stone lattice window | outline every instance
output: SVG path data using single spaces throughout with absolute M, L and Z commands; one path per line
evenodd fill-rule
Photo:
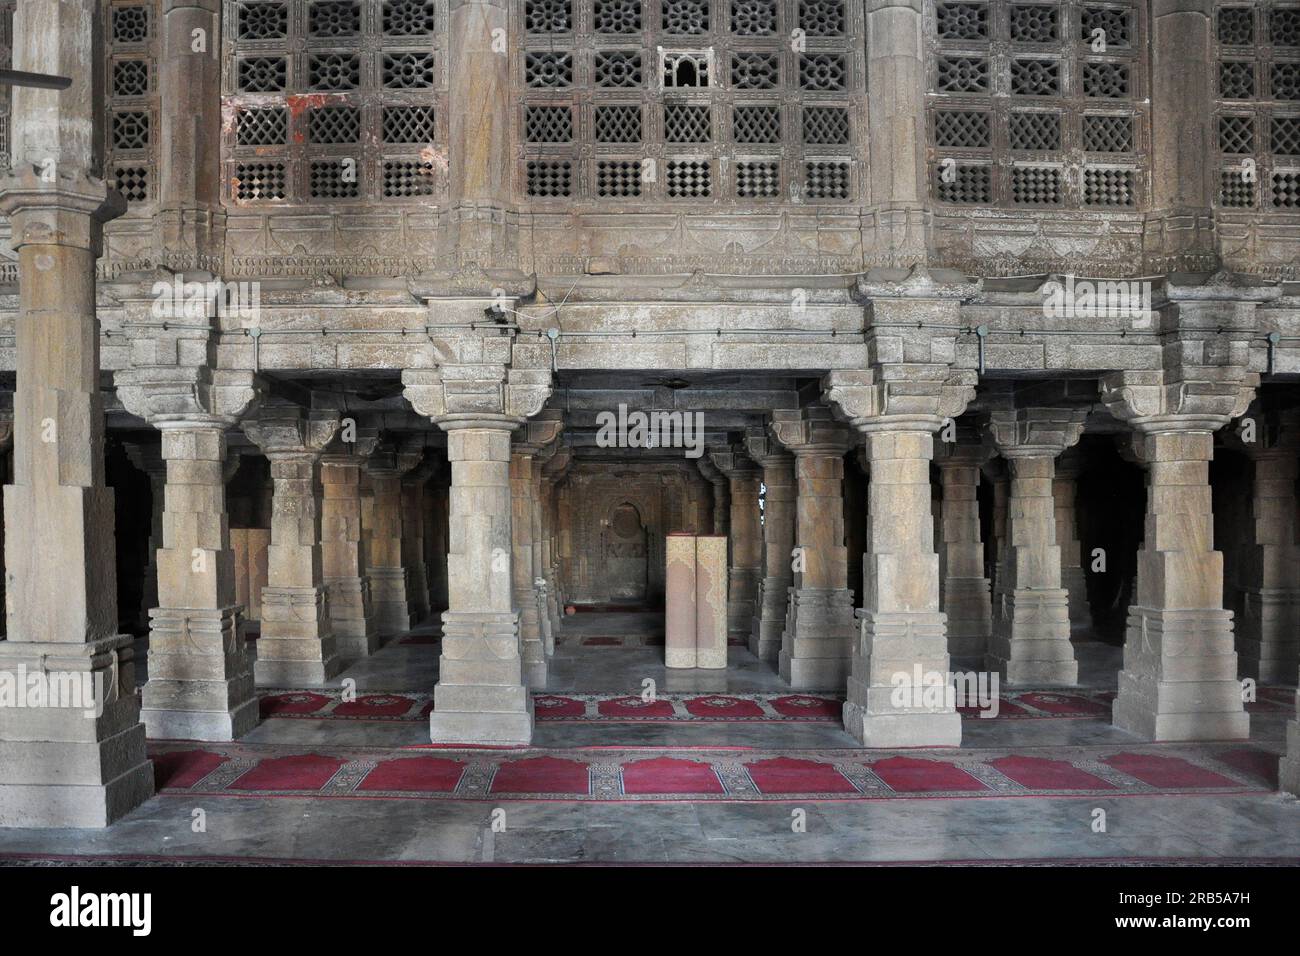
M 1215 7 L 1211 38 L 1215 46 L 1214 78 L 1217 112 L 1215 125 L 1220 166 L 1219 204 L 1222 208 L 1290 212 L 1297 211 L 1296 184 L 1300 179 L 1300 3 L 1288 2 L 1225 2 Z
M 1143 154 L 1148 121 L 1144 53 L 1146 6 L 1133 0 L 1072 0 L 1063 4 L 1017 0 L 928 0 L 925 25 L 930 39 L 929 155 L 932 195 L 943 204 L 1050 208 L 1137 208 L 1142 204 L 1144 177 Z
M 103 21 L 106 55 L 105 91 L 108 110 L 103 131 L 107 178 L 127 200 L 129 213 L 148 214 L 146 207 L 154 201 L 158 102 L 157 53 L 160 47 L 160 16 L 154 0 L 116 0 L 108 6 Z
M 863 7 L 849 0 L 513 0 L 512 34 L 522 42 L 511 54 L 517 141 L 522 150 L 516 187 L 524 199 L 573 202 L 708 203 L 766 202 L 843 203 L 857 199 L 863 178 L 861 131 L 865 116 Z
M 225 0 L 225 36 L 224 107 L 234 117 L 223 144 L 228 196 L 236 204 L 276 202 L 321 205 L 439 199 L 446 191 L 447 0 Z M 537 63 L 537 75 L 548 88 L 559 88 L 572 79 L 563 62 Z

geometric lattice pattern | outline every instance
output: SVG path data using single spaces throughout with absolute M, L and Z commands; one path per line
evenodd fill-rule
M 234 177 L 235 185 L 235 198 L 241 201 L 281 200 L 286 198 L 286 168 L 283 162 L 251 162 L 236 164 Z
M 1276 115 L 1272 118 L 1271 127 L 1271 143 L 1270 150 L 1274 155 L 1283 156 L 1295 156 L 1300 155 L 1300 116 L 1293 116 L 1285 117 Z
M 666 174 L 668 195 L 672 198 L 706 198 L 711 195 L 712 181 L 710 162 L 697 160 L 668 161 Z
M 1047 168 L 1018 166 L 1011 169 L 1012 201 L 1017 204 L 1036 204 L 1059 205 L 1063 200 L 1062 192 L 1061 171 L 1056 168 Z
M 112 84 L 112 96 L 117 97 L 143 96 L 149 94 L 149 61 L 139 59 L 117 60 L 113 65 Z
M 945 202 L 967 204 L 988 204 L 992 199 L 992 185 L 991 168 L 985 165 L 973 166 L 956 165 L 942 168 L 936 173 L 936 187 L 938 197 Z
M 316 144 L 342 144 L 358 142 L 360 137 L 360 109 L 348 107 L 323 107 L 309 111 L 309 134 L 310 142 Z
M 866 152 L 854 140 L 855 116 L 866 116 L 863 67 L 864 13 L 861 3 L 833 0 L 510 0 L 517 47 L 509 49 L 515 140 L 521 149 L 515 187 L 537 199 L 632 200 L 645 205 L 703 198 L 723 207 L 747 200 L 838 204 L 853 198 Z
M 288 111 L 284 108 L 267 108 L 265 109 L 246 109 L 239 112 L 237 119 L 237 133 L 236 144 L 242 146 L 258 146 L 281 145 L 287 143 L 288 127 Z
M 1060 113 L 1034 112 L 1012 112 L 1009 118 L 1009 148 L 1019 150 L 1043 150 L 1054 151 L 1061 149 L 1061 117 Z
M 1255 206 L 1255 179 L 1242 176 L 1241 171 L 1223 170 L 1221 174 L 1220 194 L 1219 201 L 1221 206 L 1232 208 L 1251 208 Z
M 1248 46 L 1254 43 L 1253 20 L 1254 11 L 1248 7 L 1222 7 L 1217 11 L 1216 28 L 1218 43 L 1227 46 Z
M 1292 209 L 1300 208 L 1300 170 L 1289 172 L 1275 172 L 1272 177 L 1272 204 L 1275 208 Z
M 780 194 L 780 164 L 774 161 L 749 160 L 737 162 L 736 188 L 737 194 L 740 198 L 754 199 L 773 198 Z
M 286 201 L 327 205 L 339 200 L 366 199 L 380 201 L 427 200 L 446 188 L 445 130 L 438 125 L 439 103 L 446 90 L 446 23 L 441 22 L 446 0 L 226 0 L 226 32 L 219 42 L 229 50 L 225 107 L 236 119 L 223 137 L 229 195 L 238 202 Z M 560 88 L 572 79 L 573 61 L 540 59 L 532 66 L 534 82 Z
M 149 197 L 149 169 L 142 167 L 116 167 L 113 172 L 115 188 L 120 192 L 129 203 L 146 201 Z
M 1134 172 L 1130 169 L 1097 169 L 1089 168 L 1084 170 L 1084 204 L 1090 206 L 1128 207 L 1135 205 L 1134 186 Z
M 944 110 L 934 113 L 934 141 L 936 146 L 947 148 L 986 148 L 991 144 L 989 114 L 981 111 L 966 111 Z
M 434 168 L 432 164 L 420 162 L 416 160 L 385 160 L 383 164 L 383 196 L 391 198 L 403 198 L 433 195 L 435 191 Z
M 849 195 L 849 186 L 850 168 L 848 163 L 835 161 L 805 162 L 806 194 L 809 199 L 846 199 Z
M 642 195 L 642 170 L 641 163 L 630 160 L 602 160 L 597 162 L 596 195 L 603 198 L 634 198 Z
M 1134 151 L 1134 128 L 1132 115 L 1084 115 L 1082 121 L 1083 150 L 1091 152 L 1123 153 Z
M 149 7 L 141 6 L 121 6 L 112 8 L 112 36 L 114 44 L 131 44 L 145 42 L 149 37 Z
M 130 151 L 147 149 L 149 145 L 150 131 L 150 114 L 142 111 L 130 111 L 112 113 L 112 149 L 119 151 Z
M 1144 130 L 1151 103 L 1139 98 L 1148 51 L 1138 32 L 1144 16 L 1136 0 L 1073 0 L 1069 4 L 1040 0 L 934 0 L 934 17 L 928 42 L 930 61 L 929 150 L 932 195 L 941 202 L 966 205 L 1135 208 L 1142 195 Z M 1089 165 L 1103 159 L 1107 166 Z
M 1255 152 L 1254 116 L 1224 115 L 1219 117 L 1219 150 L 1226 154 L 1251 154 Z

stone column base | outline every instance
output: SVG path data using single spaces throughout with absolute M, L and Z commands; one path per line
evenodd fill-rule
M 861 639 L 853 654 L 851 675 L 847 681 L 848 697 L 843 711 L 845 729 L 865 747 L 890 748 L 961 745 L 961 719 L 946 694 L 940 703 L 926 701 L 924 686 L 915 687 L 915 675 L 941 675 L 946 688 L 949 676 L 944 614 L 936 612 L 875 612 L 863 609 L 856 611 L 861 624 Z
M 1179 741 L 1248 739 L 1249 719 L 1242 701 L 1241 686 L 1237 678 L 1237 656 L 1232 647 L 1232 613 L 1225 610 L 1162 610 L 1135 606 L 1130 608 L 1123 669 L 1119 676 L 1119 693 L 1113 708 L 1113 725 L 1153 741 Z
M 1241 619 L 1237 622 L 1238 648 L 1241 675 L 1255 678 L 1260 683 L 1290 685 L 1296 680 L 1297 668 L 1300 663 L 1300 593 L 1290 589 L 1264 589 L 1250 588 L 1242 593 L 1243 611 Z
M 785 630 L 778 659 L 779 674 L 795 690 L 838 690 L 844 686 L 849 674 L 852 651 L 857 631 L 851 592 L 846 589 L 830 589 L 790 588 Z
M 365 577 L 348 577 L 344 578 L 326 578 L 325 583 L 328 591 L 331 623 L 333 629 L 336 653 L 344 662 L 367 657 L 379 649 L 379 637 L 374 622 L 371 608 L 369 579 Z
M 1069 638 L 1068 595 L 1064 589 L 1017 589 L 1006 595 L 1006 616 L 1000 612 L 990 644 L 987 668 L 999 671 L 1004 682 L 1011 686 L 1074 686 L 1078 683 L 1077 668 Z
M 0 640 L 0 669 L 18 680 L 18 673 L 76 675 L 82 693 L 87 691 L 80 675 L 88 674 L 93 702 L 102 703 L 102 713 L 94 717 L 95 707 L 5 707 L 0 713 L 0 827 L 105 827 L 144 802 L 154 794 L 153 769 L 145 750 L 145 731 L 140 722 L 135 700 L 133 647 L 131 635 L 118 635 L 87 644 Z M 18 684 L 18 694 L 24 694 L 23 684 Z
M 947 638 L 950 660 L 952 668 L 977 669 L 983 666 L 993 628 L 989 580 L 985 578 L 950 577 L 944 580 L 943 595 L 944 612 L 947 619 Z
M 404 568 L 386 567 L 374 567 L 367 569 L 371 584 L 371 602 L 376 628 L 381 636 L 390 636 L 408 631 L 413 624 L 407 596 L 407 573 Z
M 443 638 L 439 680 L 434 691 L 434 710 L 430 716 L 430 740 L 435 743 L 497 744 L 530 744 L 533 724 L 533 702 L 523 682 L 523 670 L 519 652 L 519 626 L 517 614 L 448 611 L 443 614 Z
M 241 629 L 241 607 L 237 605 L 219 609 L 156 608 L 151 611 L 149 678 L 142 691 L 141 719 L 150 739 L 186 739 L 208 741 L 231 741 L 250 731 L 259 721 L 258 703 L 254 690 L 254 680 Z
M 257 646 L 258 657 L 254 663 L 255 684 L 265 686 L 321 686 L 344 669 L 331 628 L 324 588 L 306 587 L 266 587 L 261 594 L 261 634 Z
M 787 608 L 789 600 L 790 579 L 768 576 L 760 584 L 760 591 L 756 601 L 758 612 L 751 621 L 751 631 L 748 642 L 749 650 L 765 663 L 779 664 L 783 633 L 785 629 Z

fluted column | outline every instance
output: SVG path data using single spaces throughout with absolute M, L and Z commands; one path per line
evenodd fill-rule
M 942 609 L 947 617 L 948 650 L 953 667 L 977 668 L 982 666 L 992 631 L 992 611 L 989 580 L 984 575 L 984 547 L 981 539 L 978 494 L 981 465 L 988 455 L 987 449 L 976 441 L 968 440 L 953 444 L 943 443 L 937 448 L 936 455 L 942 487 L 941 522 L 941 547 L 943 552 Z
M 295 407 L 274 406 L 263 408 L 255 419 L 244 423 L 244 432 L 268 457 L 273 485 L 271 536 L 268 551 L 268 582 L 261 595 L 261 630 L 254 669 L 256 683 L 273 686 L 319 686 L 340 672 L 344 664 L 337 651 L 324 577 L 322 552 L 320 456 L 339 428 L 338 412 L 308 411 Z
M 20 298 L 15 322 L 14 479 L 4 489 L 7 639 L 0 641 L 0 670 L 17 681 L 20 670 L 79 688 L 80 700 L 47 699 L 45 707 L 0 707 L 0 827 L 104 827 L 151 797 L 154 783 L 135 697 L 132 636 L 117 633 L 113 492 L 104 484 L 104 432 L 95 290 L 103 221 L 122 211 L 107 202 L 108 189 L 97 176 L 93 135 L 100 109 L 88 53 L 96 44 L 99 5 L 90 0 L 30 0 L 20 5 L 14 17 L 13 67 L 21 71 L 56 73 L 72 78 L 66 91 L 13 88 L 13 173 L 0 182 L 0 212 L 8 217 L 18 264 Z M 58 171 L 53 183 L 42 179 L 45 170 Z
M 1078 441 L 1088 409 L 1040 409 L 994 410 L 988 427 L 999 453 L 1007 460 L 1010 473 L 1007 530 L 1010 551 L 1007 566 L 1006 611 L 997 616 L 988 656 L 989 669 L 997 669 L 1008 684 L 1022 686 L 1065 686 L 1077 683 L 1077 667 L 1070 639 L 1067 592 L 1061 586 L 1060 548 L 1056 543 L 1056 521 L 1053 485 L 1055 457 Z
M 847 680 L 855 634 L 852 593 L 847 586 L 847 550 L 844 544 L 843 509 L 844 457 L 850 445 L 850 431 L 845 425 L 832 420 L 829 408 L 813 407 L 798 411 L 774 411 L 770 429 L 772 436 L 795 456 L 794 468 L 797 492 L 795 540 L 792 581 L 778 661 L 780 675 L 796 689 L 837 689 Z
M 759 502 L 761 472 L 738 445 L 709 450 L 710 459 L 727 478 L 730 513 L 728 524 L 729 547 L 727 609 L 728 634 L 747 637 L 751 626 L 752 612 L 762 574 L 762 544 Z
M 763 428 L 756 428 L 747 433 L 747 449 L 750 457 L 762 467 L 765 492 L 763 521 L 764 573 L 755 603 L 748 648 L 764 662 L 779 664 L 789 594 L 794 578 L 792 565 L 795 536 L 797 491 L 793 457 Z
M 346 442 L 338 438 L 327 447 L 321 459 L 322 504 L 321 511 L 321 544 L 322 578 L 328 590 L 330 611 L 338 656 L 346 661 L 367 657 L 379 648 L 379 637 L 372 606 L 370 580 L 366 569 L 362 535 L 361 467 L 378 444 L 378 433 L 372 429 L 357 429 L 352 441 Z

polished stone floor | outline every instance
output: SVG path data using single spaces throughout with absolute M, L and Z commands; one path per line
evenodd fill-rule
M 1300 862 L 1300 801 L 1274 793 L 1236 795 L 941 799 L 853 801 L 622 803 L 508 802 L 505 832 L 491 832 L 492 802 L 164 795 L 153 799 L 105 831 L 0 830 L 0 857 L 27 854 L 187 858 L 191 859 L 262 858 L 281 860 L 475 862 L 858 862 L 909 861 L 1284 859 Z M 659 691 L 756 692 L 786 690 L 778 675 L 742 648 L 732 647 L 726 672 L 666 672 L 660 646 L 590 646 L 564 640 L 552 661 L 549 691 L 639 693 L 648 678 Z M 854 741 L 836 724 L 791 722 L 615 724 L 541 722 L 533 736 L 537 747 L 646 746 L 746 746 L 768 748 L 854 748 Z M 1102 719 L 964 720 L 963 749 L 1015 747 L 1050 756 L 1051 748 L 1137 742 Z M 268 749 L 314 745 L 401 747 L 428 743 L 425 724 L 294 719 L 265 721 L 242 740 Z M 438 646 L 396 640 L 334 681 L 355 680 L 358 692 L 428 690 L 436 682 Z M 1083 686 L 1113 689 L 1121 651 L 1082 636 L 1076 645 Z M 1266 750 L 1281 751 L 1285 717 L 1271 714 L 1252 717 L 1252 741 Z M 573 625 L 597 634 L 646 626 L 633 615 L 592 614 Z M 194 833 L 191 825 L 195 808 L 206 812 L 207 832 Z M 1106 833 L 1093 832 L 1094 809 L 1107 811 Z M 791 813 L 804 810 L 807 831 L 794 833 Z

